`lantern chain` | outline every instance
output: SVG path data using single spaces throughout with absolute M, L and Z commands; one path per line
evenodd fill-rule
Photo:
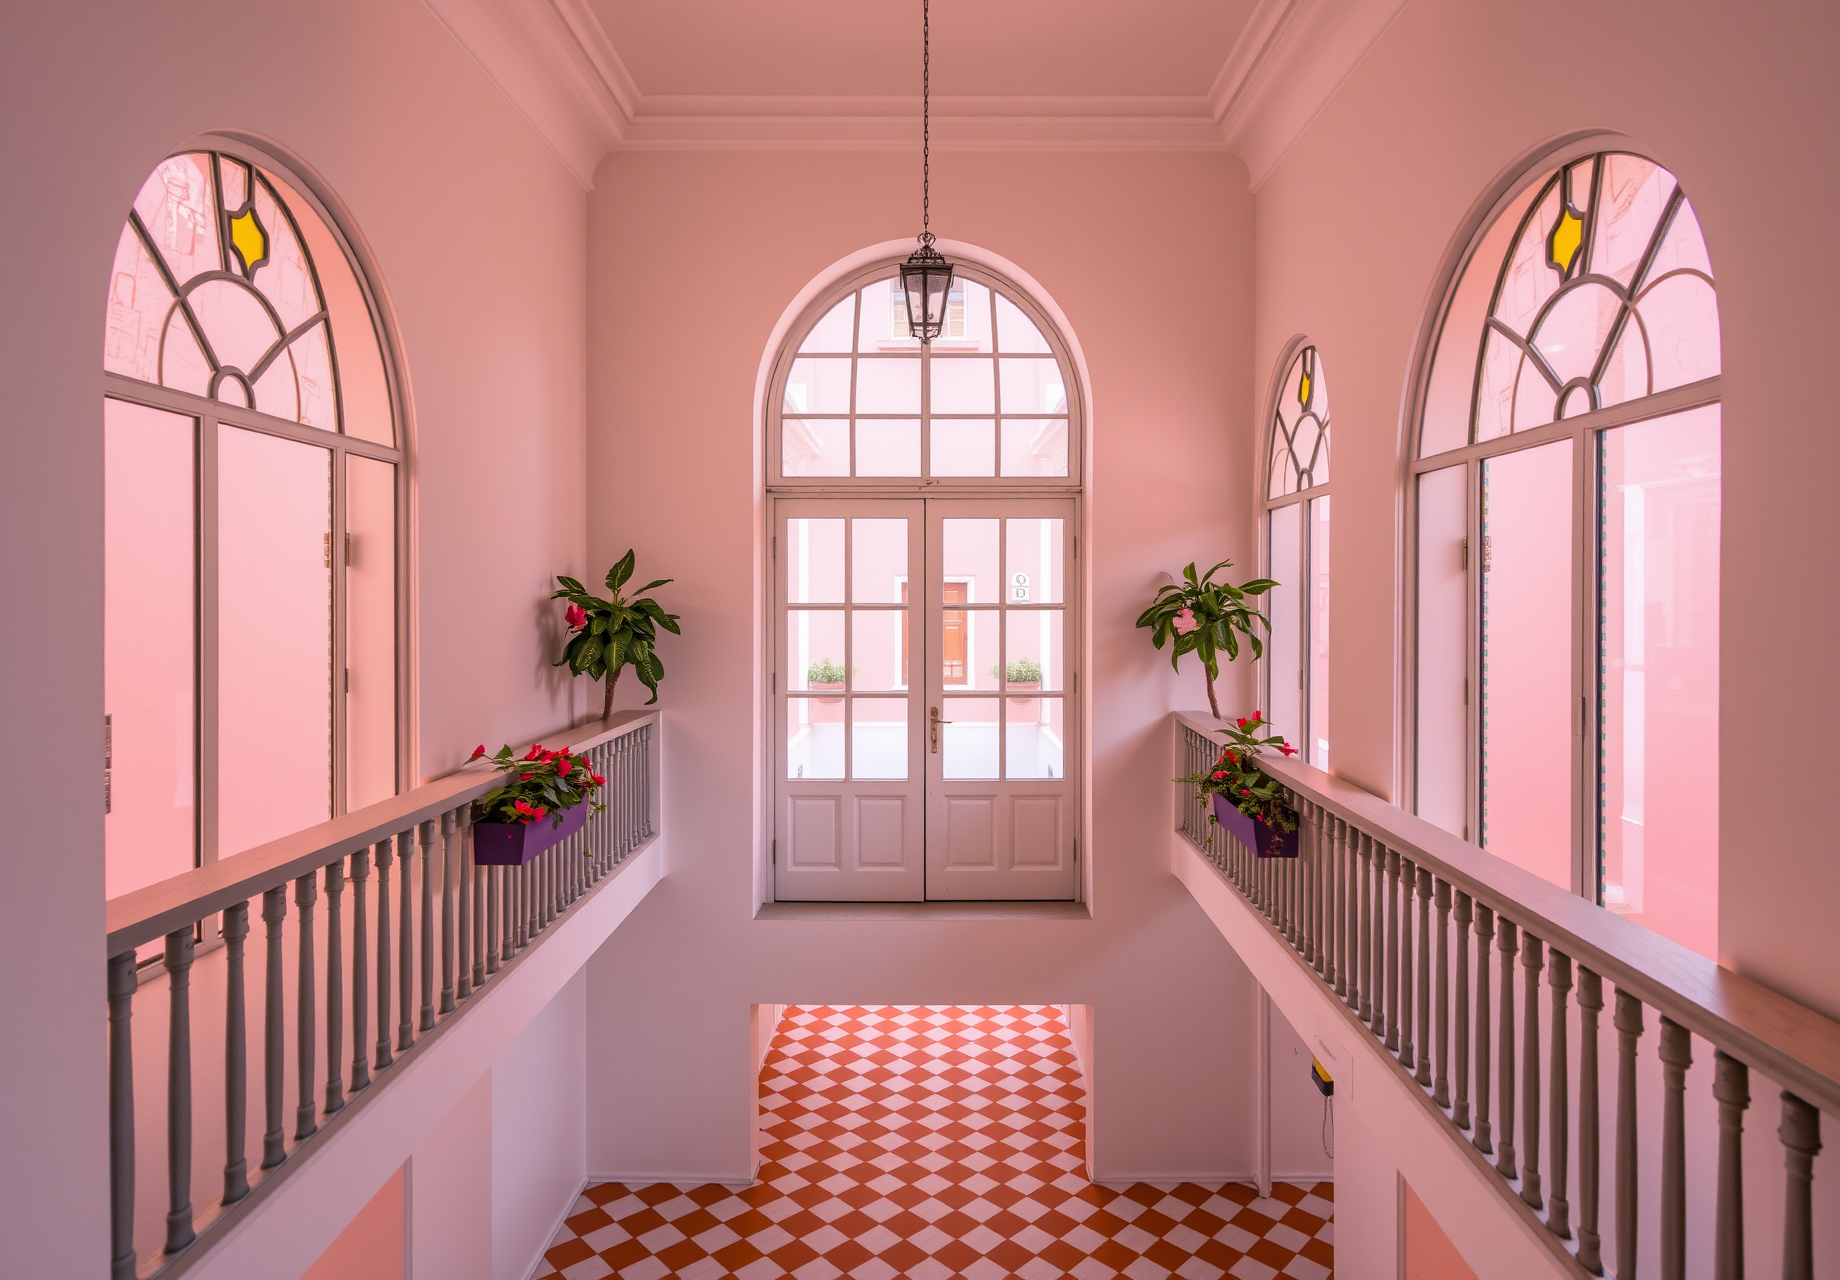
M 934 241 L 930 228 L 930 0 L 923 0 L 923 232 L 920 238 L 922 244 L 930 247 Z

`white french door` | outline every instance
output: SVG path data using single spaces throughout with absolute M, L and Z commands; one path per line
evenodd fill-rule
M 813 499 L 779 499 L 774 512 L 775 897 L 780 900 L 1073 899 L 1077 788 L 1075 639 L 1074 506 L 1072 499 Z

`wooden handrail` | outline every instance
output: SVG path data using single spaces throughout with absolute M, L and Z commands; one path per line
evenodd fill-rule
M 1731 1056 L 1744 1061 L 1826 1113 L 1840 1116 L 1840 1022 L 1511 864 L 1362 789 L 1297 760 L 1261 755 L 1257 763 L 1263 772 L 1487 906 Z M 1176 713 L 1179 722 L 1212 740 L 1221 726 L 1202 713 Z
M 477 763 L 383 801 L 112 899 L 107 904 L 106 956 L 120 955 L 237 903 L 241 903 L 442 814 L 492 788 L 500 774 Z M 545 737 L 545 742 L 579 752 L 658 722 L 658 711 L 624 711 Z

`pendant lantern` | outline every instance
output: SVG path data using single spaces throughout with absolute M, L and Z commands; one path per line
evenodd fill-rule
M 923 0 L 923 231 L 917 238 L 920 246 L 900 267 L 900 283 L 904 294 L 910 334 L 926 345 L 942 334 L 953 277 L 954 266 L 934 248 L 935 238 L 930 230 L 930 0 Z

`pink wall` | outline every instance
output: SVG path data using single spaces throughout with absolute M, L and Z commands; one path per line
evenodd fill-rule
M 1250 1079 L 1250 986 L 1241 967 L 1142 843 L 1168 826 L 1168 763 L 1161 713 L 1203 701 L 1199 669 L 1175 677 L 1132 624 L 1163 569 L 1227 556 L 1253 563 L 1251 377 L 1239 353 L 1247 344 L 1250 209 L 1238 163 L 1212 155 L 936 155 L 935 227 L 1032 273 L 1064 311 L 1091 371 L 1093 412 L 1088 517 L 1093 828 L 1081 845 L 1091 863 L 1091 922 L 752 922 L 765 737 L 755 737 L 763 694 L 762 510 L 756 382 L 771 333 L 800 290 L 843 256 L 913 231 L 916 175 L 911 157 L 855 153 L 631 153 L 604 162 L 590 206 L 590 491 L 590 557 L 598 567 L 634 543 L 648 571 L 677 578 L 667 592 L 686 635 L 665 640 L 667 743 L 673 778 L 663 817 L 674 847 L 671 875 L 597 959 L 590 991 L 590 1078 L 624 1081 L 618 1095 L 591 1091 L 590 1171 L 740 1178 L 748 1171 L 749 1006 L 782 1001 L 1091 1003 L 1096 1153 L 1100 1177 L 1249 1172 L 1250 1096 L 1227 1082 Z M 1227 678 L 1227 706 L 1251 696 L 1246 670 Z
M 1805 158 L 1833 150 L 1840 128 L 1826 85 L 1840 41 L 1840 16 L 1829 8 L 1793 3 L 1743 17 L 1716 3 L 1514 6 L 1419 0 L 1403 13 L 1258 192 L 1256 375 L 1268 378 L 1289 338 L 1307 330 L 1335 367 L 1337 500 L 1334 735 L 1338 773 L 1384 794 L 1394 793 L 1396 756 L 1398 485 L 1404 395 L 1419 326 L 1436 294 L 1436 272 L 1463 232 L 1466 212 L 1535 149 L 1572 132 L 1617 129 L 1680 177 L 1700 218 L 1719 283 L 1725 386 L 1722 556 L 1728 581 L 1745 585 L 1724 594 L 1719 692 L 1724 741 L 1744 756 L 1723 761 L 1718 939 L 1724 963 L 1840 1015 L 1840 939 L 1825 918 L 1840 893 L 1840 863 L 1825 855 L 1819 805 L 1753 802 L 1760 775 L 1780 797 L 1825 795 L 1840 677 L 1824 646 L 1833 628 L 1831 601 L 1808 584 L 1829 581 L 1840 567 L 1826 480 L 1840 460 L 1840 441 L 1806 410 L 1806 393 L 1782 369 L 1824 366 L 1840 322 L 1820 301 L 1840 267 L 1829 225 L 1840 177 Z M 1580 34 L 1562 58 L 1552 54 L 1552 30 Z
M 401 1280 L 404 1275 L 405 1241 L 405 1176 L 399 1169 L 308 1270 L 301 1280 Z
M 0 514 L 0 701 L 6 712 L 0 757 L 11 776 L 34 779 L 33 795 L 0 836 L 0 931 L 39 975 L 0 994 L 0 1092 L 31 1104 L 0 1108 L 0 1147 L 13 1155 L 0 1215 L 8 1266 L 25 1274 L 102 1276 L 107 1254 L 102 821 L 98 792 L 103 704 L 103 418 L 99 384 L 107 284 L 121 219 L 157 160 L 208 129 L 236 129 L 274 139 L 319 173 L 371 246 L 399 319 L 419 431 L 421 772 L 443 772 L 482 739 L 495 742 L 549 729 L 570 716 L 571 699 L 549 667 L 537 626 L 547 574 L 582 566 L 584 359 L 583 193 L 564 168 L 423 6 L 410 0 L 335 0 L 308 7 L 197 1 L 182 11 L 86 3 L 0 8 L 0 116 L 11 123 L 0 146 L 5 169 L 56 198 L 8 201 L 0 212 L 0 240 L 16 247 L 0 329 L 0 383 L 8 464 Z M 235 32 L 233 54 L 203 34 Z

